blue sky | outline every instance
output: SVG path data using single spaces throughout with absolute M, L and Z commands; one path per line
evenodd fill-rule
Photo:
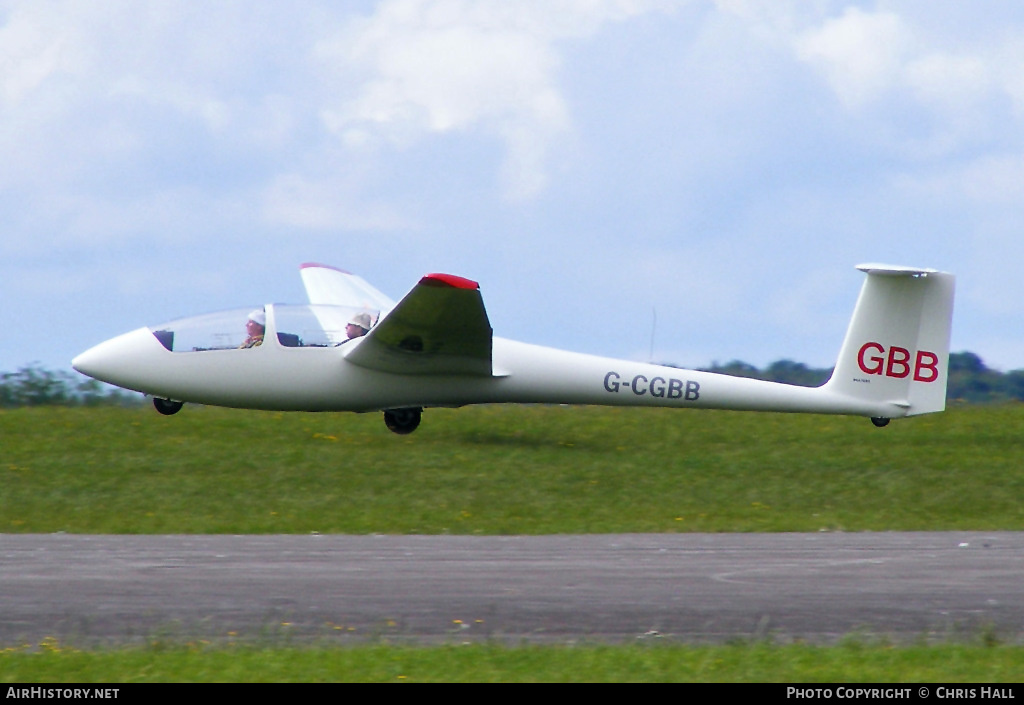
M 397 300 L 426 272 L 447 272 L 479 280 L 496 335 L 572 350 L 642 360 L 653 359 L 693 367 L 739 359 L 761 366 L 784 357 L 821 367 L 832 365 L 863 278 L 853 265 L 878 262 L 934 267 L 959 276 L 952 349 L 973 351 L 998 370 L 1024 368 L 1024 10 L 1020 3 L 640 0 L 381 0 L 377 2 L 138 0 L 72 1 L 0 0 L 0 289 L 3 299 L 0 371 L 34 363 L 65 370 L 76 353 L 121 332 L 192 314 L 273 302 L 302 302 L 298 265 L 317 260 L 356 272 Z

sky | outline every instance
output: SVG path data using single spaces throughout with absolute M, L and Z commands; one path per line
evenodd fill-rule
M 448 272 L 479 281 L 495 335 L 580 352 L 695 367 L 741 360 L 761 367 L 783 358 L 822 368 L 833 365 L 864 276 L 854 266 L 874 262 L 937 268 L 958 275 L 952 350 L 976 352 L 991 368 L 1024 369 L 1024 5 L 1018 2 L 769 0 L 388 0 L 362 2 L 239 0 L 0 0 L 0 372 L 35 364 L 61 371 L 77 353 L 118 333 L 190 315 L 275 302 L 304 303 L 299 264 L 319 261 L 355 272 L 397 300 L 428 272 Z

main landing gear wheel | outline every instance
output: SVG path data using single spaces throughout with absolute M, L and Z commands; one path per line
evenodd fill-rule
M 404 435 L 412 433 L 420 424 L 422 412 L 422 408 L 403 408 L 399 409 L 384 410 L 384 417 L 385 423 L 388 429 L 397 434 Z
M 160 414 L 169 416 L 177 413 L 183 406 L 183 402 L 175 401 L 154 397 L 153 400 L 153 404 L 155 408 Z
M 887 426 L 891 420 L 889 418 L 879 417 L 872 417 L 871 422 L 877 427 L 881 428 Z

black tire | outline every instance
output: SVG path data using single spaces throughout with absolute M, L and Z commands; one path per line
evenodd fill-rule
M 400 409 L 392 409 L 384 411 L 384 417 L 385 423 L 388 429 L 393 432 L 400 435 L 406 435 L 412 433 L 420 424 L 422 412 L 422 408 L 402 408 Z
M 173 415 L 180 411 L 183 406 L 183 402 L 175 401 L 154 397 L 153 402 L 154 408 L 161 414 L 167 416 Z
M 880 428 L 884 427 L 888 425 L 891 419 L 883 417 L 872 417 L 871 421 L 876 427 Z

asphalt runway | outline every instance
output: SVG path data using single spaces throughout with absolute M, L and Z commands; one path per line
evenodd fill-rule
M 741 639 L 830 643 L 851 635 L 897 641 L 978 639 L 988 636 L 1019 644 L 1024 638 L 1024 533 L 1012 532 L 613 535 L 512 537 L 426 536 L 150 536 L 0 535 L 0 646 L 37 645 L 48 639 L 81 644 L 122 644 L 156 639 L 352 643 L 375 641 L 426 643 L 495 640 L 507 643 L 623 642 L 640 639 L 709 643 Z

